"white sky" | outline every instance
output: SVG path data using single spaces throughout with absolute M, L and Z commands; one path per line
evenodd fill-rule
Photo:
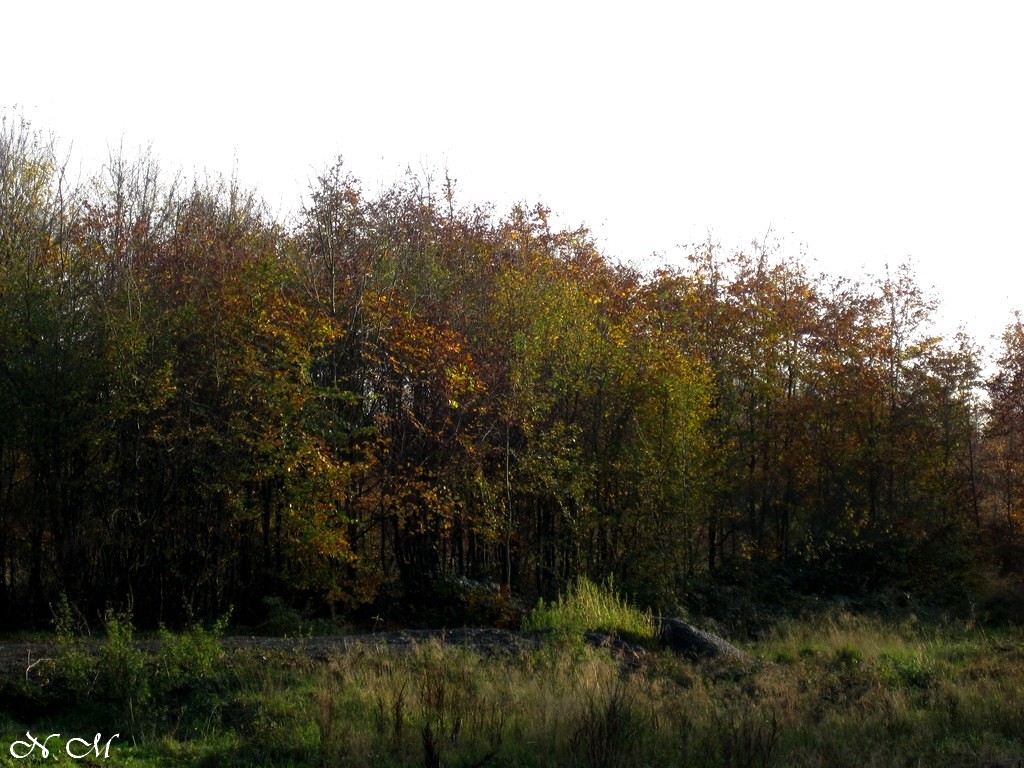
M 111 146 L 150 145 L 165 167 L 237 173 L 281 210 L 297 207 L 309 181 L 340 154 L 369 191 L 394 180 L 405 167 L 450 169 L 464 202 L 545 202 L 569 225 L 588 224 L 609 255 L 636 262 L 657 251 L 659 262 L 680 260 L 678 245 L 714 239 L 727 248 L 746 246 L 771 228 L 793 252 L 802 251 L 824 271 L 858 278 L 910 259 L 923 286 L 934 286 L 950 328 L 962 323 L 985 347 L 1023 303 L 1020 292 L 1024 261 L 1024 22 L 1014 3 L 896 3 L 644 2 L 390 2 L 129 2 L 39 2 L 9 3 L 0 53 L 0 110 L 19 106 L 35 125 L 73 143 L 90 172 Z

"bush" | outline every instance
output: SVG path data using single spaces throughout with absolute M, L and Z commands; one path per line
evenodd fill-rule
M 200 624 L 196 624 L 183 633 L 174 633 L 162 627 L 158 630 L 159 648 L 157 655 L 157 678 L 162 688 L 172 688 L 191 681 L 204 680 L 213 677 L 219 669 L 223 656 L 220 638 L 226 630 L 231 615 L 229 611 L 223 616 L 208 630 Z
M 131 612 L 108 609 L 103 616 L 105 635 L 101 642 L 93 643 L 89 637 L 89 626 L 73 608 L 64 595 L 52 609 L 54 625 L 57 636 L 57 650 L 53 664 L 58 699 L 62 698 L 79 707 L 88 708 L 98 704 L 100 708 L 112 707 L 118 711 L 134 735 L 137 730 L 139 716 L 152 698 L 150 671 L 147 654 L 135 643 Z
M 97 663 L 95 657 L 88 648 L 88 627 L 84 620 L 72 607 L 66 595 L 62 594 L 57 604 L 51 607 L 57 643 L 57 650 L 54 660 L 54 671 L 56 679 L 62 683 L 68 695 L 73 698 L 81 698 L 91 693 L 97 677 Z
M 134 627 L 130 612 L 118 612 L 108 608 L 104 616 L 106 638 L 99 650 L 97 664 L 100 696 L 120 709 L 134 737 L 138 729 L 139 718 L 145 711 L 144 707 L 150 700 L 152 695 L 147 655 L 134 641 Z

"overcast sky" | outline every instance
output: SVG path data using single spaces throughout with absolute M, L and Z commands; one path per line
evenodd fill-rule
M 545 202 L 566 225 L 590 225 L 608 255 L 633 262 L 679 262 L 684 245 L 712 238 L 731 250 L 772 232 L 790 252 L 803 252 L 820 270 L 860 278 L 908 260 L 943 304 L 948 329 L 961 322 L 985 346 L 1023 304 L 1024 244 L 1024 22 L 1014 3 L 727 3 L 447 2 L 219 2 L 78 2 L 8 3 L 0 52 L 0 110 L 19 106 L 34 125 L 73 145 L 87 172 L 95 169 L 110 146 L 150 146 L 165 167 L 237 173 L 283 212 L 298 206 L 310 180 L 340 154 L 369 191 L 396 179 L 404 169 L 449 169 L 465 202 Z

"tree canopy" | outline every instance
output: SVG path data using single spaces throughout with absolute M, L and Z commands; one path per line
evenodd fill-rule
M 609 577 L 646 605 L 670 611 L 702 580 L 765 568 L 786 569 L 803 589 L 851 591 L 883 587 L 938 590 L 987 563 L 1018 569 L 1024 442 L 1020 439 L 1024 344 L 1019 317 L 1008 326 L 993 376 L 982 381 L 982 352 L 964 335 L 944 339 L 932 324 L 936 307 L 905 267 L 865 282 L 810 273 L 806 264 L 765 251 L 726 253 L 712 244 L 692 252 L 689 263 L 643 272 L 603 256 L 587 229 L 558 229 L 545 206 L 517 206 L 505 213 L 457 203 L 453 186 L 413 176 L 369 195 L 339 162 L 323 171 L 296 220 L 276 220 L 255 194 L 229 179 L 189 183 L 163 176 L 154 157 L 115 155 L 83 185 L 69 185 L 55 143 L 20 120 L 5 118 L 0 133 L 0 613 L 6 626 L 38 624 L 61 592 L 86 609 L 131 600 L 141 622 L 175 621 L 187 613 L 257 615 L 267 594 L 329 610 L 354 610 L 397 592 L 412 606 L 434 604 L 454 577 L 494 582 L 507 594 L 550 595 L 577 576 Z

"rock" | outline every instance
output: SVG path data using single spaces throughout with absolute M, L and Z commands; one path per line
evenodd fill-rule
M 587 631 L 584 636 L 584 641 L 591 646 L 598 648 L 605 648 L 611 651 L 619 660 L 631 665 L 637 665 L 647 657 L 647 650 L 641 645 L 628 642 L 612 634 L 598 631 Z
M 670 650 L 676 654 L 694 659 L 720 658 L 747 659 L 748 655 L 718 636 L 701 630 L 679 619 L 660 617 L 656 619 L 660 647 Z

